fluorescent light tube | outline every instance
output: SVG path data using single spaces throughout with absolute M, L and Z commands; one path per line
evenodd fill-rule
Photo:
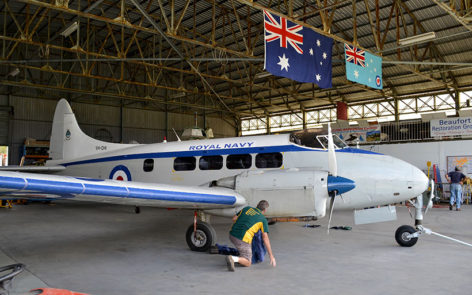
M 430 41 L 436 38 L 435 32 L 430 32 L 426 33 L 409 37 L 401 39 L 398 41 L 399 45 L 409 45 L 421 43 L 425 42 Z
M 78 26 L 78 22 L 76 21 L 77 22 L 73 22 L 70 26 L 63 30 L 60 34 L 61 35 L 64 37 L 67 37 L 71 35 L 71 34 L 77 30 Z

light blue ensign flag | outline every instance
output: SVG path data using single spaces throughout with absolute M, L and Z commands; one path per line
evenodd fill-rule
M 346 75 L 348 80 L 354 82 L 368 86 L 377 89 L 383 89 L 382 80 L 382 58 L 378 56 L 369 53 L 354 46 L 348 44 L 344 44 L 345 50 Z

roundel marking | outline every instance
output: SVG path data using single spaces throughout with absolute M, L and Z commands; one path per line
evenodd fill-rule
M 376 76 L 376 83 L 377 87 L 380 87 L 381 83 L 381 81 L 380 76 Z
M 129 170 L 126 166 L 122 165 L 117 165 L 119 166 L 114 167 L 110 173 L 109 179 L 117 180 L 122 181 L 131 181 L 132 179 L 131 174 Z

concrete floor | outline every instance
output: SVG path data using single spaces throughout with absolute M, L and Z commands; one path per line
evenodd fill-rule
M 267 261 L 249 268 L 237 268 L 235 273 L 227 271 L 224 256 L 192 252 L 186 246 L 184 235 L 193 218 L 192 212 L 176 210 L 172 211 L 153 208 L 142 208 L 141 214 L 134 214 L 134 208 L 130 207 L 87 203 L 73 203 L 65 202 L 52 205 L 39 204 L 19 205 L 11 209 L 0 209 L 0 266 L 15 263 L 23 263 L 28 267 L 14 282 L 10 294 L 25 294 L 31 289 L 45 286 L 67 289 L 96 295 L 137 294 L 246 294 L 254 292 L 261 294 L 403 294 L 413 292 L 417 294 L 469 294 L 471 287 L 470 276 L 472 256 L 472 249 L 434 236 L 425 236 L 412 248 L 399 248 L 394 239 L 394 232 L 399 225 L 412 223 L 406 207 L 397 207 L 398 220 L 393 222 L 356 226 L 350 231 L 332 230 L 330 236 L 326 234 L 326 219 L 310 224 L 322 224 L 320 228 L 303 228 L 304 223 L 278 223 L 270 227 L 270 236 L 278 267 L 272 268 Z M 450 211 L 446 208 L 433 208 L 424 223 L 435 231 L 468 242 L 472 242 L 472 208 L 465 205 L 462 212 Z M 227 235 L 230 225 L 230 219 L 213 218 L 212 222 L 217 232 L 219 244 L 230 244 Z M 351 212 L 335 212 L 333 225 L 353 225 Z

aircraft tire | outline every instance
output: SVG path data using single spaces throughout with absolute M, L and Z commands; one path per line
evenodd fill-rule
M 415 245 L 418 240 L 417 236 L 416 238 L 407 238 L 408 235 L 416 232 L 416 229 L 411 226 L 407 225 L 403 225 L 398 228 L 395 233 L 395 238 L 398 244 L 403 247 L 411 247 Z
M 199 221 L 197 224 L 196 232 L 194 235 L 194 224 L 190 225 L 186 233 L 186 240 L 187 244 L 192 251 L 203 252 L 207 252 L 213 244 L 216 239 L 216 234 L 214 230 L 208 223 Z

